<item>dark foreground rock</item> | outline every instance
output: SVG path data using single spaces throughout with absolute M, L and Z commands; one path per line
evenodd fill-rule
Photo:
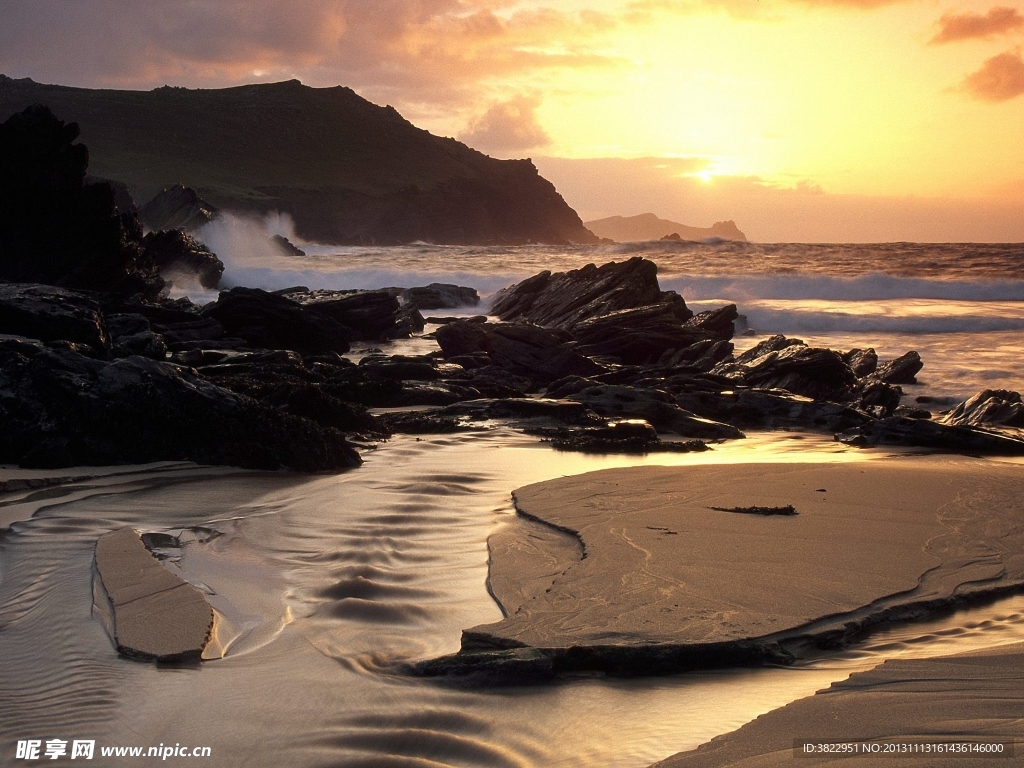
M 199 660 L 209 639 L 214 621 L 213 611 L 200 591 L 162 566 L 147 549 L 136 531 L 126 528 L 106 533 L 98 539 L 95 550 L 95 564 L 108 604 L 98 606 L 106 621 L 118 651 L 127 656 L 161 662 Z
M 90 154 L 85 146 L 75 142 L 79 134 L 78 124 L 61 121 L 45 107 L 35 105 L 11 117 L 0 126 L 0 281 L 35 282 L 86 290 L 157 295 L 163 283 L 141 260 L 138 242 L 142 232 L 133 214 L 120 212 L 114 203 L 114 192 L 106 183 L 84 184 Z
M 288 298 L 261 290 L 237 287 L 222 293 L 215 303 L 204 308 L 202 315 L 221 324 L 229 335 L 242 338 L 252 347 L 267 349 L 288 349 L 309 354 L 348 351 L 353 335 L 352 330 L 326 314 L 315 312 Z
M 100 306 L 95 297 L 52 286 L 36 284 L 0 283 L 0 334 L 23 336 L 44 341 L 65 340 L 69 342 L 86 345 L 102 355 L 109 348 L 110 343 Z
M 51 348 L 39 342 L 8 340 L 0 343 L 0 462 L 32 467 L 53 467 L 137 463 L 168 460 L 183 460 L 258 469 L 329 470 L 357 466 L 361 461 L 342 433 L 222 389 L 177 366 L 137 356 L 111 361 L 96 360 L 60 346 Z

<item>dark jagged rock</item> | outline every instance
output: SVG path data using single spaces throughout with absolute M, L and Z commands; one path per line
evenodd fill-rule
M 759 429 L 788 428 L 796 427 L 837 432 L 868 423 L 872 418 L 864 412 L 842 404 L 815 400 L 780 390 L 746 389 L 739 388 L 725 391 L 672 391 L 674 400 L 682 407 L 702 417 L 744 428 Z
M 659 390 L 609 385 L 599 385 L 585 388 L 567 398 L 582 403 L 603 416 L 621 418 L 627 417 L 644 419 L 661 432 L 673 433 L 688 437 L 714 439 L 734 439 L 744 437 L 743 433 L 735 427 L 697 416 L 676 404 L 671 396 Z
M 916 374 L 924 367 L 919 354 L 915 351 L 910 351 L 898 358 L 879 364 L 872 375 L 880 380 L 893 384 L 916 384 Z
M 148 233 L 142 240 L 143 258 L 154 265 L 164 277 L 173 279 L 174 273 L 182 273 L 188 276 L 194 276 L 203 287 L 209 289 L 217 288 L 224 271 L 224 263 L 204 245 L 191 236 L 179 230 L 166 230 Z
M 110 343 L 99 303 L 93 298 L 84 294 L 48 285 L 11 283 L 0 285 L 0 334 L 16 335 L 44 341 L 64 340 L 87 345 L 99 353 L 105 353 L 109 349 Z
M 106 362 L 92 359 L 67 349 L 50 349 L 37 342 L 0 341 L 0 462 L 36 467 L 138 463 L 167 460 L 183 460 L 260 469 L 286 468 L 303 471 L 316 471 L 355 466 L 361 461 L 339 430 L 326 429 L 306 419 L 283 414 L 276 409 L 222 389 L 177 366 L 140 357 L 132 357 Z
M 351 329 L 353 339 L 378 341 L 406 337 L 416 330 L 423 330 L 423 319 L 413 308 L 406 310 L 400 306 L 398 299 L 388 291 L 340 291 L 318 290 L 314 291 L 289 291 L 283 295 L 311 311 Z
M 482 352 L 486 353 L 490 364 L 527 378 L 540 385 L 568 375 L 590 376 L 604 370 L 600 365 L 572 350 L 567 344 L 572 339 L 566 332 L 524 324 L 480 324 L 465 322 L 457 322 L 441 326 L 436 333 L 436 339 L 446 360 Z
M 492 313 L 504 320 L 526 320 L 539 325 L 571 329 L 585 321 L 615 312 L 653 305 L 665 305 L 668 312 L 682 322 L 690 319 L 693 315 L 679 295 L 672 291 L 662 292 L 657 282 L 657 265 L 638 256 L 624 262 L 612 262 L 599 267 L 589 264 L 580 269 L 558 274 L 546 271 L 499 292 L 492 306 Z
M 9 118 L 0 129 L 0 280 L 15 282 L 36 282 L 78 289 L 156 296 L 163 283 L 140 262 L 138 241 L 142 234 L 132 214 L 118 212 L 110 185 L 83 183 L 90 156 L 84 145 L 74 143 L 79 134 L 78 124 L 61 121 L 45 107 L 35 105 Z
M 489 321 L 486 315 L 476 315 L 471 317 L 455 316 L 428 316 L 424 318 L 425 323 L 430 324 L 442 325 L 454 322 L 462 321 L 481 324 Z
M 836 436 L 836 440 L 857 447 L 868 447 L 882 445 L 896 445 L 928 448 L 948 451 L 1000 455 L 1024 455 L 1024 440 L 976 427 L 941 424 L 934 421 L 894 416 L 889 418 L 871 422 L 860 427 L 844 431 Z
M 874 373 L 877 368 L 878 360 L 878 356 L 874 349 L 870 348 L 866 349 L 854 349 L 843 355 L 843 360 L 849 365 L 855 376 L 861 378 Z
M 203 309 L 202 315 L 220 323 L 228 334 L 242 338 L 252 347 L 271 349 L 290 349 L 305 354 L 314 354 L 331 351 L 348 352 L 353 335 L 350 329 L 322 311 L 315 311 L 288 298 L 257 289 L 234 288 L 220 294 L 217 302 Z
M 767 389 L 783 389 L 799 395 L 836 402 L 852 400 L 857 379 L 839 353 L 826 349 L 808 347 L 800 343 L 788 345 L 753 358 L 747 352 L 732 363 L 725 362 L 712 369 L 713 373 L 732 377 L 749 386 Z
M 441 377 L 441 373 L 438 369 L 436 362 L 432 358 L 399 355 L 391 356 L 377 354 L 366 356 L 359 361 L 359 366 L 370 378 L 408 380 L 436 380 Z
M 891 417 L 900 404 L 903 393 L 901 387 L 879 380 L 867 379 L 860 390 L 859 403 L 860 408 L 880 418 Z
M 709 339 L 697 342 L 681 349 L 667 350 L 657 361 L 658 367 L 683 368 L 704 372 L 710 371 L 717 365 L 727 359 L 734 352 L 734 345 L 729 341 Z
M 954 407 L 939 419 L 940 423 L 958 426 L 974 426 L 995 425 L 1011 427 L 1024 427 L 1024 405 L 1020 394 L 1014 391 L 986 389 Z
M 404 299 L 421 310 L 448 309 L 464 306 L 478 306 L 480 298 L 476 289 L 452 284 L 432 283 L 427 286 L 405 289 L 401 294 Z
M 178 183 L 163 190 L 139 208 L 139 218 L 145 226 L 152 230 L 175 230 L 194 231 L 213 220 L 217 213 L 217 209 L 201 198 L 195 190 Z
M 688 328 L 682 324 L 670 304 L 653 304 L 647 306 L 613 312 L 580 322 L 573 329 L 572 333 L 580 342 L 579 352 L 592 356 L 612 357 L 625 364 L 642 365 L 657 362 L 667 353 L 687 348 L 709 337 L 703 329 L 696 327 Z
M 114 198 L 114 202 L 120 213 L 127 214 L 138 215 L 138 205 L 126 184 L 120 181 L 98 177 L 87 174 L 84 180 L 85 185 L 100 184 L 106 184 L 111 188 Z
M 794 338 L 788 338 L 782 335 L 774 335 L 760 342 L 735 358 L 735 363 L 746 365 L 772 352 L 777 352 L 792 346 L 806 346 L 802 340 Z
M 307 256 L 305 252 L 293 244 L 288 238 L 278 234 L 269 237 L 270 242 L 279 249 L 280 252 L 287 256 L 294 257 L 302 257 Z
M 701 338 L 707 339 L 728 340 L 734 336 L 734 323 L 739 316 L 736 304 L 729 304 L 724 307 L 699 313 L 684 323 L 683 328 L 696 331 L 701 334 Z

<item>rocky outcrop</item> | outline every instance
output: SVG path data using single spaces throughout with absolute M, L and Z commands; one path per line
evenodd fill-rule
M 916 384 L 916 375 L 923 367 L 923 363 L 917 351 L 909 351 L 898 358 L 878 364 L 872 375 L 876 378 L 890 384 Z
M 587 376 L 602 372 L 604 368 L 588 358 L 574 351 L 568 343 L 573 339 L 566 332 L 525 324 L 482 324 L 460 321 L 441 326 L 435 334 L 444 358 L 452 360 L 482 353 L 486 355 L 486 363 L 526 378 L 539 386 L 569 375 Z
M 191 236 L 177 229 L 151 232 L 142 239 L 142 253 L 145 260 L 154 266 L 171 284 L 178 275 L 183 275 L 186 279 L 193 278 L 203 287 L 209 289 L 217 289 L 225 267 L 221 260 L 203 244 Z
M 287 256 L 294 257 L 302 257 L 307 256 L 305 252 L 293 244 L 288 238 L 278 234 L 269 237 L 270 242 L 282 253 Z
M 392 108 L 373 105 L 348 88 L 311 88 L 294 81 L 209 90 L 164 87 L 149 91 L 94 90 L 45 85 L 0 76 L 0 120 L 32 103 L 47 103 L 55 112 L 80 123 L 93 154 L 96 174 L 125 182 L 139 199 L 146 199 L 180 182 L 216 209 L 254 212 L 283 211 L 293 218 L 296 234 L 307 241 L 340 244 L 395 244 L 421 241 L 452 244 L 585 243 L 598 241 L 530 160 L 496 160 L 451 139 L 434 136 L 408 123 Z M 153 230 L 191 225 L 195 200 L 178 207 L 169 202 L 146 206 L 142 216 Z M 182 197 L 182 188 L 172 188 L 174 200 Z
M 217 213 L 217 209 L 209 203 L 202 199 L 196 191 L 179 183 L 163 189 L 139 209 L 139 218 L 146 227 L 152 230 L 175 230 L 194 231 L 213 220 Z
M 108 361 L 94 359 L 62 346 L 49 347 L 38 341 L 7 340 L 0 343 L 0 462 L 35 467 L 118 464 L 178 460 L 261 469 L 328 470 L 356 466 L 361 461 L 340 431 L 323 427 L 219 387 L 178 366 L 137 356 Z
M 657 278 L 657 265 L 641 257 L 634 257 L 624 262 L 612 262 L 599 267 L 589 264 L 580 269 L 561 273 L 543 272 L 497 293 L 491 311 L 503 320 L 519 320 L 556 328 L 572 329 L 586 321 L 617 312 L 645 307 L 660 307 L 660 311 L 681 323 L 694 317 L 682 297 L 672 291 L 661 291 Z
M 450 284 L 432 283 L 427 286 L 409 288 L 402 291 L 401 296 L 405 301 L 414 305 L 420 310 L 448 309 L 466 306 L 478 306 L 480 299 L 478 292 L 474 288 Z
M 114 193 L 108 184 L 84 184 L 90 154 L 84 145 L 76 143 L 80 127 L 56 118 L 46 107 L 34 106 L 10 117 L 0 128 L 0 281 L 34 282 L 79 289 L 156 296 L 163 284 L 140 260 L 138 242 L 141 232 L 133 214 L 120 212 L 114 202 Z
M 939 419 L 940 423 L 957 426 L 1000 426 L 1024 428 L 1024 405 L 1020 394 L 1014 391 L 986 389 L 954 407 Z

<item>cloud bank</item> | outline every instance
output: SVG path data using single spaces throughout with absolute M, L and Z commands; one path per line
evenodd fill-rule
M 1003 102 L 1024 94 L 1024 60 L 1019 52 L 1006 52 L 989 58 L 979 70 L 967 76 L 960 87 L 976 99 L 992 102 Z
M 982 39 L 1010 32 L 1024 26 L 1024 17 L 1013 7 L 992 7 L 986 14 L 964 13 L 965 14 L 948 13 L 943 15 L 938 22 L 939 30 L 929 42 L 934 45 L 972 39 Z

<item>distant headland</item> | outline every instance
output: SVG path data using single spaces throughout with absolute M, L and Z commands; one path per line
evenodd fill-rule
M 597 236 L 620 242 L 660 240 L 664 239 L 677 240 L 700 241 L 712 238 L 747 242 L 747 238 L 737 227 L 734 221 L 722 221 L 705 228 L 690 226 L 658 217 L 651 212 L 629 217 L 614 216 L 588 222 L 584 225 Z
M 78 122 L 90 155 L 90 171 L 96 176 L 125 183 L 139 204 L 177 183 L 193 188 L 216 208 L 259 213 L 277 210 L 291 215 L 300 238 L 334 244 L 398 244 L 419 241 L 450 244 L 590 243 L 598 241 L 550 183 L 542 177 L 530 160 L 496 160 L 453 139 L 437 137 L 409 123 L 394 108 L 374 105 L 346 87 L 310 88 L 296 80 L 219 89 L 190 89 L 164 86 L 150 91 L 97 90 L 44 84 L 0 75 L 0 123 L 32 104 L 43 104 L 63 120 Z

